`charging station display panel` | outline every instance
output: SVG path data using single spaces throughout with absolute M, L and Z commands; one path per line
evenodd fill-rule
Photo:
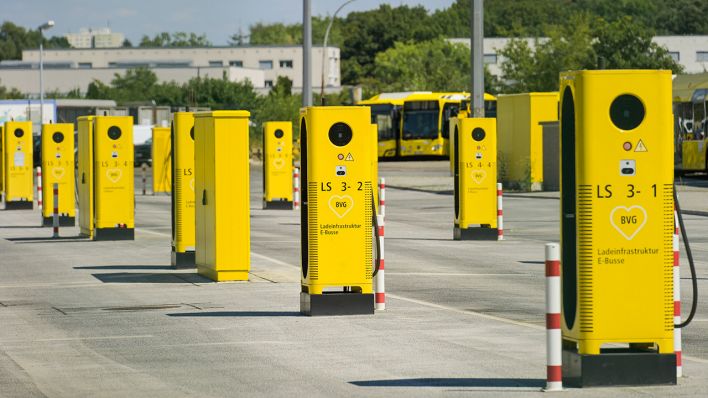
M 655 343 L 660 353 L 673 353 L 673 261 L 672 238 L 674 227 L 673 178 L 672 92 L 671 71 L 604 70 L 561 73 L 560 125 L 561 131 L 561 202 L 563 315 L 562 319 L 563 339 L 578 343 L 579 354 L 599 354 L 603 343 Z

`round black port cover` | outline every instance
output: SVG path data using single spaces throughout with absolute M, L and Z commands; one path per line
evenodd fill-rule
M 486 135 L 485 131 L 481 128 L 477 127 L 478 128 L 473 129 L 472 134 L 472 138 L 476 141 L 482 141 L 486 136 Z
M 643 104 L 640 99 L 633 95 L 628 94 L 624 94 L 617 97 L 612 103 L 610 107 L 610 117 L 613 124 L 621 130 L 632 130 L 639 126 L 642 122 L 645 116 L 645 109 Z
M 23 137 L 24 133 L 23 129 L 19 128 L 16 128 L 14 132 L 15 137 L 19 138 Z
M 64 134 L 60 132 L 56 132 L 52 135 L 52 139 L 55 143 L 59 143 L 63 142 L 64 138 Z
M 280 129 L 278 129 L 274 132 L 274 136 L 279 139 L 283 137 L 284 136 L 284 132 Z
M 332 143 L 337 146 L 342 147 L 346 145 L 351 141 L 353 134 L 352 129 L 347 124 L 340 122 L 336 122 L 329 130 L 329 138 Z
M 115 126 L 111 126 L 108 130 L 107 134 L 112 140 L 116 140 L 120 138 L 122 134 L 122 133 L 119 127 Z

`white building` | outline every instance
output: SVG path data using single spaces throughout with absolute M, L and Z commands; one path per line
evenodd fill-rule
M 237 47 L 172 48 L 51 49 L 44 51 L 45 92 L 57 91 L 65 92 L 78 88 L 83 94 L 93 79 L 109 84 L 115 73 L 123 74 L 128 68 L 147 67 L 156 73 L 159 81 L 183 83 L 194 77 L 226 78 L 232 81 L 241 81 L 248 79 L 259 92 L 266 92 L 276 83 L 279 76 L 288 77 L 293 83 L 293 91 L 302 91 L 302 46 L 241 46 Z M 38 74 L 39 50 L 23 50 L 22 61 L 0 61 L 0 83 L 9 88 L 16 88 L 26 94 L 39 95 L 39 79 Z M 312 80 L 314 88 L 319 90 L 324 65 L 326 92 L 341 90 L 340 71 L 340 49 L 335 47 L 312 47 Z
M 655 36 L 652 40 L 659 45 L 665 47 L 674 60 L 684 67 L 684 73 L 700 73 L 708 71 L 708 35 L 703 36 Z M 492 75 L 501 76 L 501 65 L 505 60 L 498 52 L 510 43 L 511 38 L 485 38 L 483 43 L 484 61 Z M 461 43 L 470 46 L 470 38 L 453 38 L 448 41 L 455 43 Z M 523 38 L 533 50 L 537 39 L 529 38 Z M 541 42 L 547 40 L 546 38 L 539 38 Z
M 79 48 L 83 49 L 92 48 L 116 48 L 121 47 L 125 39 L 124 33 L 111 32 L 110 28 L 104 27 L 106 28 L 81 28 L 78 33 L 68 33 L 65 36 L 72 48 Z

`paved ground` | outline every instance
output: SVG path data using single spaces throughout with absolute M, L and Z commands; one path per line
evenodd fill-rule
M 418 186 L 426 179 L 447 185 L 446 162 L 382 163 L 381 173 L 393 187 L 387 191 L 386 246 L 388 309 L 373 316 L 309 318 L 299 316 L 299 218 L 294 211 L 260 211 L 260 168 L 252 169 L 252 274 L 249 282 L 213 284 L 192 272 L 169 269 L 169 196 L 137 196 L 135 242 L 90 242 L 75 238 L 78 228 L 62 228 L 62 241 L 46 240 L 52 231 L 39 227 L 39 212 L 0 212 L 0 397 L 205 396 L 509 396 L 540 396 L 545 374 L 543 243 L 558 240 L 558 201 L 541 195 L 509 194 L 505 200 L 505 242 L 452 242 L 452 197 L 443 189 Z M 695 322 L 684 332 L 685 376 L 676 387 L 573 390 L 571 396 L 703 396 L 708 388 L 708 299 L 702 294 Z M 685 215 L 697 262 L 700 290 L 708 292 L 708 217 Z M 690 186 L 698 199 L 707 192 L 700 179 L 692 178 Z M 684 303 L 690 299 L 688 267 L 682 267 Z

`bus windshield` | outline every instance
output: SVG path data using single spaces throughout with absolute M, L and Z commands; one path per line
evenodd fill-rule
M 393 113 L 394 106 L 391 104 L 372 104 L 374 105 L 369 105 L 371 109 L 371 124 L 377 124 L 378 128 L 378 137 L 379 141 L 388 140 L 394 140 L 396 137 L 394 126 Z
M 403 139 L 437 139 L 439 135 L 439 105 L 437 101 L 413 101 L 404 103 L 403 122 Z

